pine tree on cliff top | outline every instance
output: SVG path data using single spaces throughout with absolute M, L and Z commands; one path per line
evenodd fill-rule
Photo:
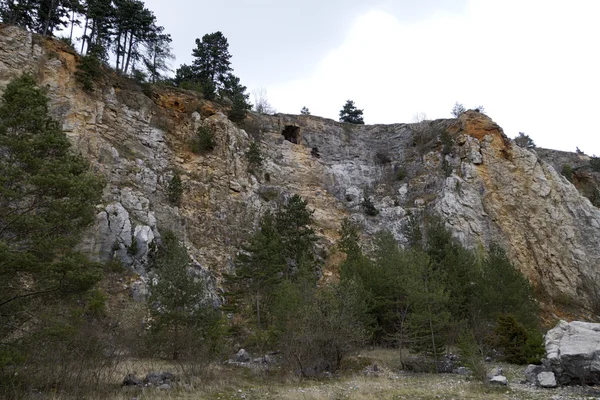
M 353 100 L 347 100 L 342 109 L 339 113 L 339 121 L 342 122 L 357 124 L 364 124 L 363 115 L 363 110 L 356 108 Z

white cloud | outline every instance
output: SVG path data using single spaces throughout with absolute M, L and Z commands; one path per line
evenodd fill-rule
M 366 123 L 410 122 L 415 112 L 425 112 L 431 118 L 448 118 L 454 101 L 460 101 L 468 107 L 485 106 L 487 112 L 512 138 L 520 131 L 527 132 L 540 146 L 574 151 L 576 146 L 588 153 L 600 154 L 599 129 L 591 120 L 599 108 L 600 78 L 600 59 L 596 51 L 600 28 L 596 20 L 600 12 L 600 2 L 579 0 L 569 1 L 507 0 L 503 1 L 473 0 L 462 13 L 439 12 L 424 20 L 411 23 L 402 22 L 389 13 L 374 9 L 358 18 L 340 46 L 329 53 L 305 78 L 268 87 L 271 103 L 281 112 L 298 113 L 302 106 L 308 106 L 313 114 L 337 119 L 337 114 L 346 99 L 353 99 L 359 108 L 364 108 Z

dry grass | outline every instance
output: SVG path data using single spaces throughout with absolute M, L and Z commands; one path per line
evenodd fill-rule
M 170 371 L 181 375 L 181 366 L 165 361 L 130 360 L 122 364 L 110 382 L 106 382 L 105 391 L 75 397 L 64 394 L 53 394 L 30 396 L 37 399 L 68 400 L 76 399 L 103 400 L 147 400 L 170 399 L 176 400 L 215 399 L 229 400 L 238 399 L 287 399 L 291 400 L 352 399 L 356 400 L 379 399 L 469 399 L 483 400 L 510 399 L 525 399 L 538 400 L 554 398 L 567 399 L 579 399 L 591 394 L 583 388 L 544 390 L 532 388 L 518 383 L 522 376 L 522 367 L 503 365 L 510 382 L 509 387 L 500 388 L 487 386 L 479 382 L 470 381 L 462 376 L 447 374 L 418 374 L 399 371 L 393 366 L 397 363 L 397 352 L 392 350 L 376 349 L 363 352 L 347 364 L 355 368 L 347 368 L 341 375 L 317 380 L 303 380 L 283 376 L 276 372 L 225 365 L 213 366 L 200 376 L 189 377 L 184 375 L 181 384 L 172 390 L 164 391 L 153 388 L 120 388 L 120 382 L 126 373 L 133 372 L 140 377 L 151 371 Z M 378 372 L 372 372 L 374 362 L 378 365 Z

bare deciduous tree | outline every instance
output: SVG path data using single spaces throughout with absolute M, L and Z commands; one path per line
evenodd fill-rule
M 267 92 L 265 88 L 260 88 L 259 89 L 255 89 L 252 93 L 254 100 L 254 110 L 260 114 L 267 114 L 271 115 L 276 113 L 276 111 L 271 105 L 268 100 L 267 96 Z

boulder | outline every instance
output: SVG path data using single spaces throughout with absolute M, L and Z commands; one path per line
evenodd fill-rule
M 139 378 L 134 374 L 130 373 L 125 376 L 125 377 L 122 383 L 122 386 L 141 386 L 143 382 L 140 378 Z
M 543 388 L 554 388 L 558 385 L 557 384 L 554 373 L 552 372 L 542 372 L 538 374 L 536 378 L 536 382 L 537 386 L 539 386 Z
M 163 385 L 169 385 L 176 380 L 175 375 L 169 372 L 156 372 L 152 371 L 147 374 L 144 381 L 147 385 L 152 386 L 159 387 Z
M 563 385 L 575 383 L 600 382 L 600 324 L 575 321 L 568 323 L 561 320 L 558 325 L 546 334 L 545 341 L 546 357 L 543 361 L 547 368 L 554 372 L 557 383 Z
M 249 362 L 251 359 L 251 357 L 249 353 L 244 349 L 240 349 L 236 354 L 235 357 L 235 361 L 238 362 Z
M 489 371 L 488 376 L 488 378 L 493 378 L 491 377 L 499 376 L 503 375 L 503 369 L 500 367 L 498 366 Z
M 144 380 L 145 383 L 148 384 L 156 386 L 161 385 L 163 380 L 162 378 L 162 374 L 158 372 L 154 372 L 152 371 L 147 374 Z
M 497 385 L 506 386 L 508 382 L 506 377 L 502 375 L 499 375 L 495 376 L 490 379 L 490 384 L 495 385 Z
M 528 365 L 524 372 L 526 382 L 530 384 L 537 384 L 537 376 L 542 372 L 549 372 L 549 370 L 543 365 L 535 365 L 531 364 L 533 365 Z

